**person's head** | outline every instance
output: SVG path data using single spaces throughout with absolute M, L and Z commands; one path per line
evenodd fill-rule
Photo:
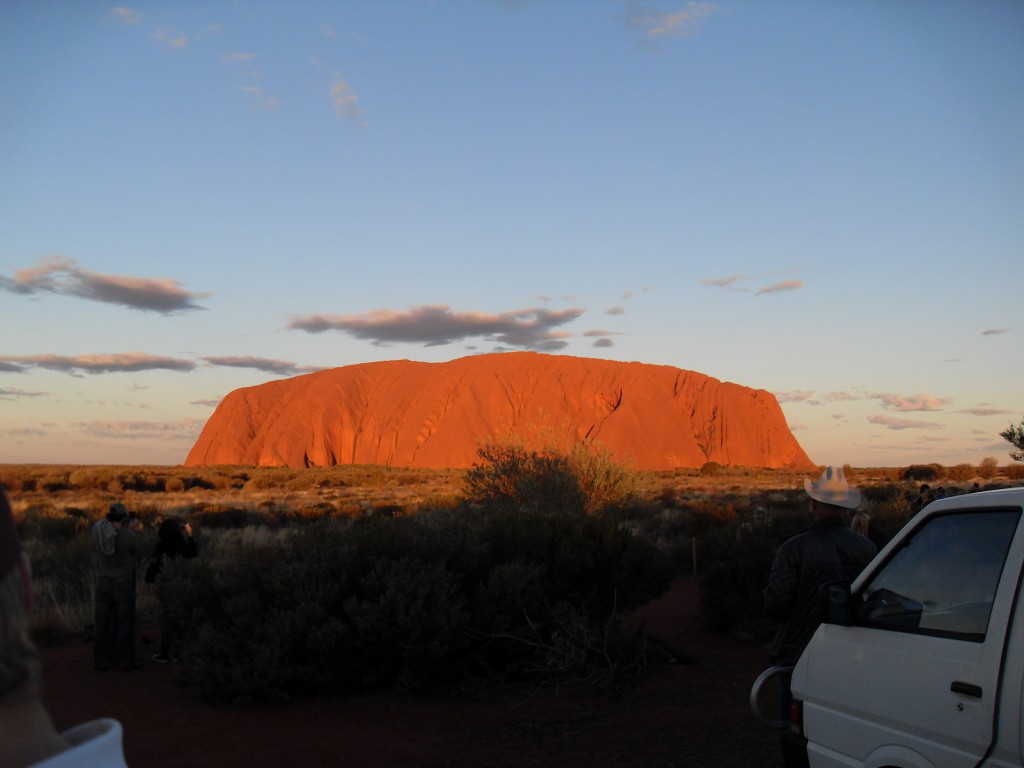
M 125 524 L 129 517 L 129 511 L 123 503 L 113 503 L 110 506 L 105 518 L 117 525 Z
M 4 491 L 0 487 L 0 702 L 26 686 L 26 682 L 37 680 L 38 655 L 28 633 L 28 614 L 30 607 L 31 593 L 28 561 L 21 549 L 10 505 Z
M 158 538 L 168 544 L 178 543 L 183 538 L 181 522 L 173 518 L 167 518 L 161 524 L 158 529 Z
M 816 482 L 806 479 L 804 481 L 805 490 L 811 501 L 811 509 L 818 518 L 845 515 L 850 509 L 856 509 L 861 503 L 861 492 L 849 486 L 841 467 L 827 466 Z

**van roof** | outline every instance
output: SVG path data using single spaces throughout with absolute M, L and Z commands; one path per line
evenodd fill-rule
M 926 509 L 929 514 L 939 511 L 976 507 L 1005 506 L 1024 507 L 1024 487 L 1014 487 L 1001 489 L 962 494 L 939 499 L 927 505 Z

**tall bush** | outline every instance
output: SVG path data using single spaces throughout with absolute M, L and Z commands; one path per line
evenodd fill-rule
M 638 484 L 636 473 L 616 460 L 610 452 L 599 444 L 588 441 L 576 442 L 566 452 L 550 446 L 540 450 L 528 450 L 521 442 L 508 441 L 485 444 L 478 449 L 479 461 L 465 473 L 463 491 L 472 504 L 522 512 L 578 513 L 593 514 L 607 508 L 628 503 L 635 495 Z

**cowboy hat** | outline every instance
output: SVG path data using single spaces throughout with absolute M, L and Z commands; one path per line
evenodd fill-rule
M 837 506 L 849 509 L 853 509 L 859 506 L 861 499 L 860 491 L 850 488 L 844 475 L 842 468 L 827 466 L 816 483 L 806 478 L 803 484 L 807 493 L 811 498 L 823 503 Z

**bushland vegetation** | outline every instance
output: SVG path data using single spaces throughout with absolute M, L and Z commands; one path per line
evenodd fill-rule
M 137 515 L 142 552 L 140 574 L 156 543 L 155 529 L 166 516 L 189 521 L 199 531 L 200 557 L 168 568 L 156 585 L 138 584 L 141 622 L 156 621 L 158 592 L 185 629 L 181 678 L 208 698 L 229 702 L 282 699 L 297 695 L 444 684 L 487 685 L 512 681 L 587 681 L 617 690 L 645 668 L 649 659 L 645 631 L 628 620 L 630 611 L 663 592 L 678 576 L 697 576 L 705 621 L 722 632 L 768 636 L 772 628 L 761 612 L 761 593 L 778 543 L 810 522 L 801 480 L 814 473 L 732 467 L 654 473 L 632 471 L 596 445 L 529 452 L 515 443 L 482 446 L 478 463 L 467 470 L 415 470 L 358 466 L 305 469 L 0 465 L 36 578 L 35 636 L 42 642 L 85 631 L 91 623 L 94 568 L 90 527 L 114 500 L 125 502 Z M 1017 483 L 1021 464 L 1000 468 L 990 462 L 979 467 L 846 468 L 847 476 L 864 491 L 874 522 L 894 534 L 905 522 L 920 479 L 943 481 L 950 493 Z

